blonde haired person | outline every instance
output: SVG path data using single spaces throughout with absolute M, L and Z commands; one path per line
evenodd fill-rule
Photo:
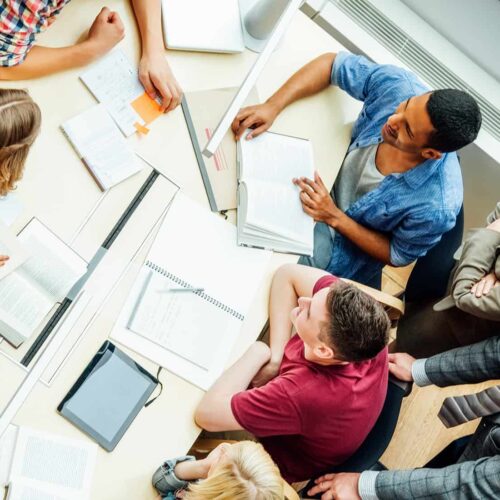
M 39 108 L 26 91 L 17 89 L 0 89 L 0 198 L 6 195 L 15 188 L 17 182 L 21 179 L 29 150 L 39 132 L 41 123 L 41 113 Z M 8 260 L 8 256 L 0 255 L 0 268 Z
M 153 476 L 153 484 L 162 497 L 169 500 L 179 498 L 186 500 L 280 500 L 284 498 L 284 484 L 277 467 L 259 442 L 243 441 L 233 444 L 223 443 L 215 448 L 205 459 L 197 460 L 192 456 L 185 456 L 164 462 L 157 470 Z

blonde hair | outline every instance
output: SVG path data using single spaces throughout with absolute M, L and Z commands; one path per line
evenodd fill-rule
M 197 483 L 190 485 L 184 497 L 185 500 L 282 500 L 284 496 L 283 480 L 277 467 L 259 442 L 243 441 L 233 444 L 227 448 L 226 455 L 210 474 L 208 478 Z
M 41 113 L 37 104 L 32 100 L 27 91 L 18 89 L 0 89 L 0 196 L 3 196 L 15 188 L 15 184 L 22 178 L 24 166 L 30 148 L 37 136 L 41 126 Z

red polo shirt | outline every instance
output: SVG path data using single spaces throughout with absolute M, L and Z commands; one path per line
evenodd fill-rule
M 388 380 L 387 348 L 371 360 L 334 366 L 322 366 L 304 359 L 304 343 L 296 334 L 287 344 L 278 376 L 263 387 L 244 391 L 234 395 L 231 401 L 233 415 L 242 427 L 259 438 L 278 466 L 284 478 L 291 483 L 316 477 L 332 466 L 343 462 L 357 450 L 375 423 L 382 409 L 386 395 Z M 314 288 L 313 293 L 332 284 L 337 279 L 331 275 L 319 279 Z

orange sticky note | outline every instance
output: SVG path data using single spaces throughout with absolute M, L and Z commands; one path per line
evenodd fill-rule
M 134 100 L 131 104 L 133 108 L 146 124 L 150 123 L 161 115 L 160 105 L 156 101 L 152 99 L 145 93 L 139 97 Z
M 136 128 L 137 132 L 141 133 L 145 135 L 149 133 L 149 129 L 143 125 L 135 121 L 134 126 Z

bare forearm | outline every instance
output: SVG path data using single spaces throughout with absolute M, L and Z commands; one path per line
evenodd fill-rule
M 273 280 L 270 295 L 269 311 L 270 317 L 270 339 L 271 361 L 275 363 L 281 363 L 286 344 L 291 337 L 292 329 L 292 324 L 290 318 L 290 313 L 297 304 L 298 297 L 293 285 L 286 272 L 282 268 L 276 272 Z
M 203 428 L 210 431 L 233 430 L 241 429 L 241 427 L 233 415 L 231 407 L 231 400 L 234 395 L 246 389 L 253 378 L 263 365 L 269 361 L 270 353 L 269 348 L 261 342 L 256 342 L 246 351 L 244 355 L 225 372 L 221 376 L 215 383 L 206 393 L 202 399 L 195 413 L 195 420 L 198 425 Z
M 317 93 L 326 88 L 330 85 L 330 78 L 332 66 L 336 55 L 335 53 L 328 53 L 320 56 L 304 66 L 293 75 L 274 95 L 269 98 L 267 102 L 272 103 L 280 111 L 290 104 L 300 99 Z
M 162 37 L 161 14 L 161 7 L 160 0 L 131 0 L 141 37 L 142 47 L 142 53 L 150 53 L 164 50 L 164 46 Z
M 92 46 L 89 42 L 83 42 L 72 46 L 57 48 L 52 48 L 40 46 L 36 46 L 32 47 L 25 60 L 20 64 L 16 66 L 0 68 L 0 80 L 22 80 L 35 78 L 77 67 L 83 66 L 89 63 L 97 57 Z
M 377 231 L 368 228 L 358 223 L 339 210 L 338 213 L 329 223 L 333 228 L 348 239 L 367 254 L 385 264 L 391 264 L 390 240 L 387 236 Z

